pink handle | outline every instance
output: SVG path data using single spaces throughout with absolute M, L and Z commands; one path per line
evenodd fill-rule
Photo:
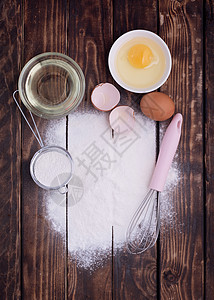
M 150 188 L 161 192 L 163 190 L 169 169 L 171 165 L 173 159 L 180 139 L 183 116 L 179 113 L 177 113 L 173 118 L 166 131 L 161 144 L 157 162 L 154 170 L 152 178 L 150 184 Z

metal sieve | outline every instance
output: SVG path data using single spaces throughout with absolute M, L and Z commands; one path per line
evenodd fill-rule
M 21 113 L 30 129 L 34 135 L 38 142 L 41 147 L 34 155 L 31 160 L 30 165 L 30 173 L 32 178 L 37 185 L 42 188 L 48 190 L 57 190 L 63 194 L 67 192 L 67 188 L 66 186 L 71 179 L 73 174 L 73 161 L 71 156 L 69 152 L 65 149 L 59 146 L 45 146 L 42 140 L 36 124 L 33 116 L 30 110 L 29 112 L 35 128 L 35 131 L 28 121 L 15 96 L 18 91 L 17 89 L 13 94 L 13 98 Z M 42 181 L 39 177 L 36 171 L 38 169 L 39 163 L 43 158 L 43 162 L 45 155 L 49 154 L 53 154 L 56 153 L 60 156 L 66 160 L 66 168 L 58 173 L 54 174 L 54 168 L 53 161 L 47 161 L 46 170 L 47 174 L 40 170 L 39 174 L 42 174 Z M 47 176 L 52 175 L 52 181 L 48 180 Z

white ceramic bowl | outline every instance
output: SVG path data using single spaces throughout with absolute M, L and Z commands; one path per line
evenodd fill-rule
M 150 31 L 142 30 L 134 30 L 126 33 L 121 36 L 115 41 L 110 50 L 108 59 L 108 63 L 111 74 L 114 79 L 120 86 L 129 91 L 139 93 L 147 93 L 153 91 L 157 89 L 164 84 L 167 79 L 168 78 L 171 71 L 172 61 L 170 52 L 168 47 L 164 41 L 157 35 L 154 33 Z M 159 44 L 165 56 L 166 60 L 166 67 L 163 75 L 161 79 L 153 85 L 149 87 L 145 88 L 142 88 L 138 89 L 138 88 L 127 85 L 120 77 L 116 69 L 115 63 L 115 59 L 118 51 L 121 47 L 123 45 L 133 38 L 138 38 L 136 37 L 141 37 L 148 38 Z

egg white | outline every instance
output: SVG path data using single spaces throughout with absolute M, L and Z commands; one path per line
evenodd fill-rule
M 146 88 L 150 87 L 158 82 L 162 77 L 164 73 L 166 66 L 166 60 L 163 52 L 161 48 L 157 43 L 152 40 L 147 38 L 140 37 L 138 38 L 134 38 L 123 45 L 119 48 L 115 60 L 115 64 L 118 75 L 124 83 L 134 88 Z M 153 54 L 153 58 L 151 64 L 144 68 L 139 69 L 132 66 L 128 60 L 128 53 L 131 47 L 137 44 L 143 44 L 149 47 Z

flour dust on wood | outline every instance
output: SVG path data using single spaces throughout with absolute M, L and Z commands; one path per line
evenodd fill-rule
M 114 231 L 114 251 L 122 250 L 125 245 L 125 233 L 132 216 L 148 191 L 148 186 L 154 169 L 156 156 L 156 140 L 155 123 L 144 116 L 140 113 L 135 115 L 136 120 L 134 129 L 129 130 L 127 123 L 127 130 L 113 135 L 108 123 L 108 114 L 99 112 L 77 113 L 69 114 L 68 133 L 68 149 L 74 161 L 74 175 L 68 186 L 68 248 L 70 257 L 74 259 L 79 267 L 92 270 L 102 265 L 112 252 L 112 226 Z M 46 193 L 45 200 L 47 207 L 47 217 L 55 230 L 65 235 L 65 217 L 66 203 L 65 196 L 53 191 Z M 170 169 L 163 198 L 161 196 L 161 222 L 165 227 L 173 224 L 176 214 L 173 207 L 172 194 L 179 180 L 179 172 L 178 167 L 175 162 Z M 63 146 L 65 142 L 65 119 L 55 122 L 51 122 L 47 129 L 45 141 L 47 145 L 53 144 Z

